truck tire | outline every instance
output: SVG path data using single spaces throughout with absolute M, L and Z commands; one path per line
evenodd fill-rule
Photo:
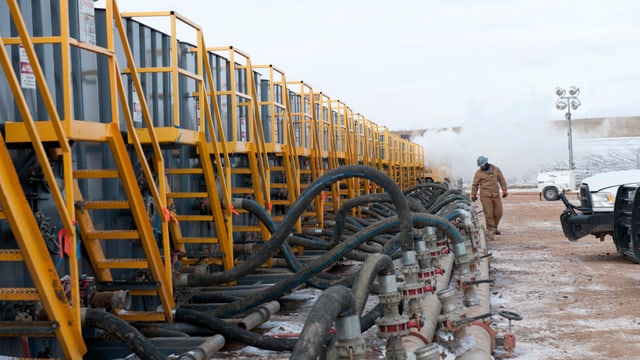
M 554 201 L 558 199 L 559 197 L 559 192 L 557 188 L 552 186 L 548 186 L 543 189 L 542 193 L 545 200 L 550 201 Z

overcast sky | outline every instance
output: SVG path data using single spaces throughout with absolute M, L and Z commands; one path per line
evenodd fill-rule
M 209 1 L 203 0 L 120 0 L 120 11 L 175 10 L 202 26 L 208 46 L 232 45 L 248 53 L 254 64 L 272 64 L 285 71 L 288 80 L 303 80 L 332 97 L 344 101 L 351 109 L 392 130 L 454 126 L 463 126 L 467 129 L 479 128 L 476 132 L 467 132 L 468 140 L 500 133 L 521 146 L 521 139 L 531 137 L 529 127 L 539 128 L 545 121 L 563 119 L 565 113 L 555 108 L 555 86 L 580 86 L 582 106 L 574 113 L 573 118 L 628 116 L 640 116 L 640 0 L 545 0 L 527 1 L 505 0 L 467 0 L 445 1 L 419 0 L 326 0 L 322 1 L 280 0 Z M 470 153 L 505 153 L 505 148 L 471 143 Z M 566 157 L 566 134 L 561 142 Z

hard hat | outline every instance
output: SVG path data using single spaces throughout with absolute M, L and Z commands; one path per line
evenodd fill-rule
M 483 166 L 488 163 L 488 158 L 485 156 L 479 156 L 477 159 L 477 164 L 479 167 Z

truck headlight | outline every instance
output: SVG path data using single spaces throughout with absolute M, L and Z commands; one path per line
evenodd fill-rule
M 595 208 L 599 208 L 608 207 L 613 208 L 615 203 L 615 196 L 609 193 L 605 192 L 602 192 L 598 193 L 591 193 L 592 197 L 593 207 Z

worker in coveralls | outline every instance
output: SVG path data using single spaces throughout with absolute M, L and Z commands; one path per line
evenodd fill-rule
M 503 209 L 501 197 L 503 198 L 508 195 L 507 185 L 504 177 L 500 169 L 495 165 L 488 163 L 488 158 L 485 156 L 479 156 L 477 160 L 477 164 L 479 168 L 475 173 L 471 190 L 471 197 L 472 201 L 477 200 L 477 192 L 480 191 L 480 198 L 485 218 L 488 235 L 491 240 L 494 235 L 500 235 L 498 226 L 503 214 Z

